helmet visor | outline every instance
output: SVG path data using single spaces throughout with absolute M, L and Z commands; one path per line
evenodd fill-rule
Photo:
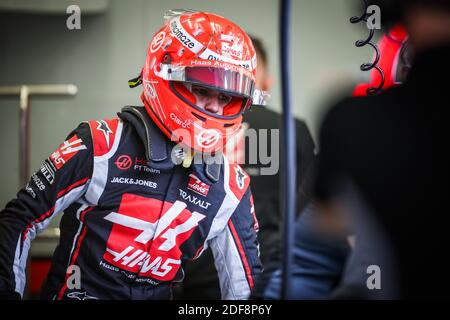
M 210 67 L 185 67 L 185 81 L 191 83 L 218 90 L 234 95 L 242 96 L 248 98 L 252 97 L 254 88 L 254 81 L 244 75 L 237 72 Z
M 213 89 L 195 84 L 184 82 L 171 81 L 169 84 L 172 90 L 177 96 L 202 114 L 205 114 L 219 119 L 230 120 L 239 117 L 250 103 L 250 99 L 240 96 L 235 96 L 222 92 L 221 90 Z M 202 104 L 207 100 L 209 104 Z
M 170 81 L 178 81 L 185 82 L 220 91 L 228 94 L 234 96 L 252 99 L 254 104 L 265 105 L 270 96 L 265 92 L 255 89 L 255 82 L 249 77 L 242 73 L 227 69 L 208 66 L 178 66 L 167 64 L 162 64 L 161 69 L 158 75 L 164 79 Z

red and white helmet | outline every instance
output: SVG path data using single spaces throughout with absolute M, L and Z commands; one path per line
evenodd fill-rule
M 173 141 L 180 142 L 197 151 L 209 153 L 221 150 L 229 139 L 238 132 L 241 125 L 243 112 L 253 104 L 264 104 L 268 95 L 255 89 L 256 57 L 253 45 L 250 38 L 239 26 L 220 16 L 210 13 L 181 10 L 177 11 L 171 10 L 165 15 L 166 22 L 154 36 L 148 47 L 145 64 L 142 71 L 141 78 L 144 89 L 141 97 L 149 115 L 162 131 Z M 193 84 L 221 92 L 233 97 L 223 110 L 223 115 L 211 113 L 196 105 L 196 99 L 189 89 Z

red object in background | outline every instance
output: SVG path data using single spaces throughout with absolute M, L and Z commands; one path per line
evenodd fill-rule
M 402 25 L 396 25 L 389 31 L 389 35 L 384 35 L 377 44 L 380 52 L 380 59 L 377 65 L 383 70 L 385 77 L 385 82 L 382 88 L 383 90 L 401 83 L 397 79 L 398 64 L 402 48 L 407 39 L 408 36 L 405 29 Z M 378 87 L 382 80 L 380 73 L 374 68 L 370 70 L 370 78 L 369 83 L 358 84 L 354 89 L 353 96 L 363 96 L 367 95 L 367 89 L 371 87 Z
M 31 259 L 28 271 L 29 275 L 28 279 L 28 291 L 30 295 L 35 296 L 39 295 L 44 281 L 50 269 L 51 265 L 51 259 L 47 259 Z

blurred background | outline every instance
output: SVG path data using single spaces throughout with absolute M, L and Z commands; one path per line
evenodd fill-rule
M 81 121 L 113 117 L 124 106 L 130 104 L 140 105 L 140 88 L 129 89 L 126 81 L 138 75 L 144 61 L 146 48 L 153 35 L 162 25 L 164 12 L 169 9 L 187 8 L 213 12 L 224 16 L 237 23 L 250 34 L 262 40 L 268 52 L 269 71 L 275 79 L 269 108 L 281 111 L 279 61 L 279 0 L 186 0 L 182 1 L 172 0 L 90 0 L 78 1 L 48 0 L 0 0 L 0 86 L 31 84 L 74 84 L 79 88 L 76 97 L 31 98 L 31 172 L 37 170 L 45 158 L 55 151 L 71 130 Z M 354 41 L 366 37 L 367 31 L 362 24 L 352 25 L 349 21 L 349 17 L 362 14 L 351 0 L 292 0 L 291 51 L 291 76 L 293 95 L 293 109 L 296 116 L 305 120 L 316 140 L 320 118 L 326 106 L 339 95 L 350 94 L 355 84 L 366 80 L 368 75 L 359 70 L 360 64 L 371 59 L 372 51 L 368 48 L 355 48 Z M 21 186 L 19 180 L 19 97 L 0 97 L 0 148 L 2 152 L 2 165 L 0 169 L 0 206 L 4 207 Z M 66 7 L 75 3 L 81 8 L 81 30 L 69 30 L 66 25 L 67 18 Z M 31 256 L 48 256 L 55 243 L 50 241 L 47 246 L 33 246 Z M 53 225 L 58 225 L 60 219 L 55 219 Z
M 114 116 L 126 104 L 140 104 L 140 88 L 128 89 L 127 80 L 138 75 L 143 64 L 147 45 L 152 36 L 162 24 L 164 11 L 175 8 L 187 8 L 210 11 L 224 16 L 237 23 L 249 33 L 261 39 L 264 43 L 269 55 L 269 70 L 275 80 L 270 108 L 280 111 L 279 50 L 279 1 L 273 0 L 185 0 L 181 1 L 171 0 L 96 0 L 74 1 L 52 0 L 0 0 L 0 86 L 27 84 L 75 84 L 80 91 L 74 98 L 31 98 L 31 170 L 35 171 L 46 157 L 56 149 L 70 131 L 81 121 Z M 349 23 L 349 17 L 361 14 L 351 0 L 293 0 L 292 4 L 291 55 L 291 75 L 293 95 L 293 107 L 295 115 L 305 119 L 316 140 L 320 117 L 326 104 L 338 94 L 350 92 L 355 82 L 362 82 L 368 75 L 359 70 L 359 64 L 370 60 L 372 53 L 370 48 L 356 48 L 353 42 L 366 36 L 367 31 L 361 24 L 353 25 Z M 0 169 L 0 206 L 4 206 L 20 189 L 18 166 L 19 96 L 0 99 L 0 148 L 2 152 L 2 165 Z M 67 30 L 66 23 L 68 16 L 65 9 L 72 4 L 79 4 L 81 11 L 81 30 Z

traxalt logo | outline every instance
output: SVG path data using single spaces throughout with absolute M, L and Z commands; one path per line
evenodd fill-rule
M 73 137 L 61 144 L 59 148 L 49 157 L 57 169 L 60 169 L 61 167 L 81 150 L 87 149 L 87 147 L 82 144 L 82 140 L 77 137 L 79 136 L 75 135 Z
M 193 195 L 189 194 L 185 191 L 181 189 L 179 189 L 180 195 L 183 199 L 184 200 L 188 201 L 193 204 L 198 206 L 204 209 L 208 209 L 208 207 L 212 204 L 204 200 L 200 199 Z
M 114 224 L 107 242 L 107 248 L 103 258 L 112 265 L 124 270 L 135 273 L 140 276 L 151 277 L 160 281 L 169 281 L 173 279 L 180 267 L 182 254 L 180 247 L 191 235 L 198 224 L 205 216 L 197 212 L 191 212 L 186 209 L 186 203 L 179 201 L 171 203 L 130 194 L 124 194 L 118 212 L 112 212 L 104 218 Z
M 190 174 L 187 188 L 190 190 L 195 192 L 203 196 L 207 196 L 210 186 L 207 184 L 201 181 L 198 177 L 193 174 Z

